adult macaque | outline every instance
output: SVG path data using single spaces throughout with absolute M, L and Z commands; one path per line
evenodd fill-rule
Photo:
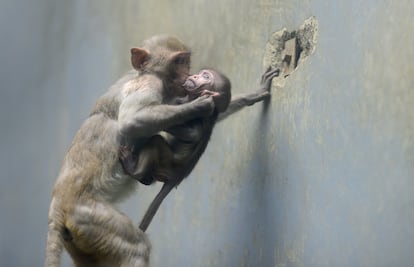
M 162 130 L 199 117 L 210 116 L 214 110 L 214 102 L 211 96 L 204 96 L 182 105 L 171 105 L 172 101 L 178 97 L 186 95 L 182 85 L 188 75 L 190 54 L 185 45 L 176 38 L 164 36 L 158 36 L 145 41 L 142 48 L 131 49 L 131 61 L 136 71 L 130 73 L 121 79 L 104 95 L 98 100 L 90 115 L 78 131 L 64 159 L 63 164 L 54 188 L 49 213 L 48 235 L 46 253 L 46 266 L 59 266 L 63 246 L 67 249 L 76 266 L 132 266 L 139 267 L 148 265 L 150 250 L 150 244 L 145 234 L 125 215 L 116 209 L 112 204 L 120 201 L 135 190 L 137 182 L 125 173 L 119 161 L 119 145 L 133 145 L 137 154 L 150 137 Z
M 191 100 L 203 94 L 209 94 L 214 97 L 216 108 L 214 113 L 210 116 L 202 118 L 198 118 L 172 128 L 165 130 L 171 135 L 167 135 L 168 138 L 157 135 L 153 136 L 147 144 L 142 149 L 139 155 L 134 155 L 129 149 L 122 147 L 120 151 L 120 160 L 126 172 L 135 178 L 148 184 L 150 184 L 156 180 L 165 183 L 148 208 L 140 224 L 140 228 L 145 232 L 161 203 L 173 188 L 179 185 L 185 177 L 189 175 L 195 166 L 205 149 L 208 143 L 214 126 L 220 113 L 224 112 L 229 105 L 231 93 L 230 92 L 230 82 L 227 77 L 212 69 L 201 70 L 199 74 L 189 76 L 184 84 L 184 88 L 188 91 L 190 101 Z M 262 77 L 261 88 L 258 92 L 252 94 L 242 95 L 233 99 L 230 104 L 231 110 L 224 115 L 228 116 L 245 106 L 253 104 L 264 99 L 270 95 L 270 90 L 271 80 L 279 74 L 279 70 L 274 70 L 268 69 Z

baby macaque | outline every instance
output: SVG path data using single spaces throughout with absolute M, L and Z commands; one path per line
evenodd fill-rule
M 156 181 L 166 182 L 170 180 L 181 180 L 191 172 L 193 166 L 190 167 L 186 165 L 193 158 L 195 150 L 199 147 L 201 139 L 208 139 L 204 142 L 207 143 L 216 119 L 219 112 L 224 112 L 230 101 L 231 97 L 230 82 L 224 75 L 212 69 L 205 69 L 194 75 L 190 75 L 183 85 L 188 94 L 186 97 L 177 97 L 175 101 L 178 104 L 189 102 L 200 96 L 207 95 L 212 95 L 215 105 L 215 112 L 209 117 L 193 119 L 184 124 L 175 126 L 165 130 L 166 133 L 154 135 L 142 149 L 139 155 L 134 155 L 128 147 L 121 147 L 120 159 L 125 172 L 144 184 L 149 185 Z M 198 154 L 203 154 L 198 150 Z
M 172 127 L 159 134 L 152 136 L 140 151 L 139 155 L 135 155 L 132 150 L 126 147 L 120 147 L 120 160 L 125 172 L 144 184 L 149 185 L 156 181 L 159 181 L 165 184 L 149 208 L 141 223 L 140 227 L 144 232 L 151 221 L 153 216 L 164 198 L 173 188 L 180 184 L 183 179 L 189 175 L 204 151 L 207 145 L 218 116 L 218 114 L 226 110 L 230 102 L 231 96 L 231 85 L 229 79 L 218 71 L 211 69 L 203 69 L 198 74 L 190 75 L 186 80 L 183 86 L 187 93 L 186 97 L 177 97 L 175 101 L 179 104 L 187 103 L 201 96 L 208 95 L 212 96 L 215 104 L 215 110 L 211 116 L 193 119 L 183 124 Z

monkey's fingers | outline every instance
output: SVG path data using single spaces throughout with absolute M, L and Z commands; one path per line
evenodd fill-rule
M 203 94 L 195 100 L 193 101 L 203 101 L 209 98 L 210 96 L 211 95 L 204 94 L 203 96 Z
M 132 147 L 125 145 L 120 145 L 119 147 L 119 151 L 132 151 Z
M 275 77 L 279 76 L 280 72 L 280 69 L 278 68 L 274 68 L 276 69 L 273 69 L 265 73 L 266 80 L 269 79 L 271 79 Z
M 119 148 L 119 155 L 125 155 L 129 150 L 127 147 L 123 146 L 122 146 L 120 147 Z
M 215 108 L 215 104 L 213 99 L 214 98 L 209 95 L 203 95 L 193 100 L 193 103 L 197 105 L 199 107 L 198 111 L 200 116 L 207 116 L 211 115 Z
M 204 95 L 216 97 L 220 95 L 218 92 L 214 92 L 209 90 L 203 90 L 203 93 L 202 91 L 201 96 L 205 96 Z
M 272 79 L 280 75 L 280 70 L 278 67 L 267 72 L 263 75 L 264 79 L 264 80 L 261 84 L 261 86 L 262 90 L 266 91 L 270 91 L 271 87 Z
M 273 79 L 275 77 L 279 76 L 280 73 L 280 69 L 278 68 L 272 68 L 270 65 L 262 76 L 261 84 L 264 84 L 268 82 L 270 80 L 268 79 Z
M 130 159 L 135 160 L 137 157 L 133 155 L 132 151 L 126 147 L 124 147 L 119 149 L 119 158 L 121 161 L 121 163 L 125 164 L 125 162 L 132 160 Z
M 120 148 L 119 153 L 119 158 L 123 161 L 128 157 L 127 154 L 128 153 L 124 150 L 121 150 Z
M 261 77 L 261 83 L 264 83 L 265 79 L 266 72 L 267 74 L 271 69 L 272 67 L 269 65 L 266 69 L 264 73 Z

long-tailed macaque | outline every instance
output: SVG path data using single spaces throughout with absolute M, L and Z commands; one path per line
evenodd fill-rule
M 173 188 L 179 185 L 185 177 L 189 175 L 195 166 L 205 149 L 209 141 L 214 126 L 217 120 L 219 114 L 225 111 L 229 105 L 231 96 L 230 88 L 231 88 L 230 82 L 227 77 L 215 70 L 211 69 L 201 70 L 199 74 L 189 76 L 183 86 L 187 91 L 189 95 L 188 99 L 192 100 L 201 95 L 208 94 L 213 96 L 216 108 L 212 115 L 207 117 L 194 119 L 183 124 L 164 130 L 170 134 L 166 136 L 157 135 L 153 136 L 147 144 L 142 148 L 139 155 L 135 155 L 127 148 L 121 146 L 120 153 L 120 160 L 126 172 L 135 178 L 147 184 L 151 184 L 156 180 L 165 183 L 148 208 L 140 224 L 140 228 L 145 232 L 155 214 L 163 200 Z M 263 99 L 269 95 L 271 80 L 279 74 L 279 70 L 274 70 L 268 69 L 262 77 L 261 89 L 257 93 L 236 97 L 230 104 L 232 108 L 229 112 L 233 113 L 244 106 L 252 104 Z
M 119 161 L 119 145 L 133 145 L 136 154 L 152 136 L 161 130 L 182 124 L 195 118 L 210 116 L 214 110 L 214 101 L 211 96 L 202 96 L 190 102 L 179 105 L 173 105 L 172 101 L 178 97 L 186 95 L 182 85 L 188 75 L 189 67 L 190 53 L 186 46 L 176 38 L 165 36 L 157 36 L 144 42 L 142 48 L 131 49 L 131 61 L 136 71 L 131 72 L 121 79 L 105 94 L 98 100 L 90 115 L 79 129 L 64 159 L 58 178 L 54 187 L 49 213 L 48 233 L 45 266 L 60 266 L 60 255 L 64 246 L 77 266 L 133 266 L 137 267 L 148 266 L 150 250 L 150 243 L 145 234 L 125 215 L 112 206 L 135 191 L 137 182 L 125 173 Z
M 163 182 L 170 180 L 176 180 L 185 177 L 177 177 L 184 175 L 183 168 L 188 168 L 188 161 L 199 148 L 201 139 L 209 139 L 210 134 L 219 113 L 225 111 L 231 99 L 231 86 L 228 78 L 216 71 L 211 69 L 205 69 L 194 75 L 190 75 L 184 84 L 184 87 L 188 94 L 186 97 L 178 97 L 175 102 L 179 104 L 185 103 L 203 95 L 212 95 L 215 103 L 215 111 L 211 116 L 196 118 L 182 125 L 177 125 L 165 130 L 165 131 L 171 134 L 163 136 L 159 134 L 152 136 L 146 144 L 141 149 L 138 155 L 133 154 L 130 148 L 126 147 L 120 147 L 120 161 L 125 171 L 136 179 L 147 185 L 152 184 L 155 180 Z
M 177 103 L 183 103 L 193 100 L 202 95 L 212 95 L 215 103 L 215 110 L 211 116 L 191 120 L 182 125 L 178 125 L 166 130 L 169 134 L 164 136 L 158 135 L 153 136 L 149 141 L 141 150 L 139 155 L 134 155 L 130 149 L 121 146 L 120 155 L 120 159 L 125 171 L 136 179 L 142 181 L 146 184 L 150 184 L 157 180 L 165 183 L 163 187 L 149 208 L 140 224 L 140 228 L 145 231 L 162 201 L 171 190 L 173 188 L 179 185 L 184 178 L 188 176 L 207 146 L 209 140 L 219 112 L 223 112 L 227 107 L 231 98 L 231 87 L 230 82 L 227 77 L 215 70 L 211 69 L 206 69 L 197 74 L 189 76 L 183 86 L 189 95 L 185 98 L 178 98 Z

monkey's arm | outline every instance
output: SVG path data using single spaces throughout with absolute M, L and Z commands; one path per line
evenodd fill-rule
M 162 92 L 154 88 L 145 88 L 133 93 L 125 98 L 120 106 L 118 119 L 119 125 L 119 130 L 122 135 L 136 138 L 146 136 L 150 136 L 160 131 L 172 127 L 170 126 L 178 125 L 197 117 L 203 117 L 208 116 L 214 111 L 214 102 L 211 96 L 206 96 L 200 97 L 191 102 L 178 105 L 170 105 L 162 104 Z
M 280 69 L 272 69 L 269 67 L 262 76 L 260 85 L 260 89 L 253 93 L 249 93 L 236 96 L 232 98 L 227 110 L 219 114 L 217 121 L 218 122 L 226 118 L 230 115 L 238 111 L 247 106 L 250 106 L 260 101 L 262 101 L 270 97 L 270 92 L 272 79 L 280 74 Z
M 270 97 L 270 92 L 266 91 L 256 91 L 258 92 L 248 94 L 238 95 L 232 98 L 230 103 L 228 107 L 224 112 L 220 113 L 217 122 L 221 121 L 226 118 L 230 115 L 237 112 L 238 111 L 247 106 L 250 106 L 258 102 L 268 98 Z
M 185 97 L 178 97 L 174 99 L 173 104 L 179 105 L 185 103 L 189 102 L 189 97 L 187 96 L 183 96 Z

